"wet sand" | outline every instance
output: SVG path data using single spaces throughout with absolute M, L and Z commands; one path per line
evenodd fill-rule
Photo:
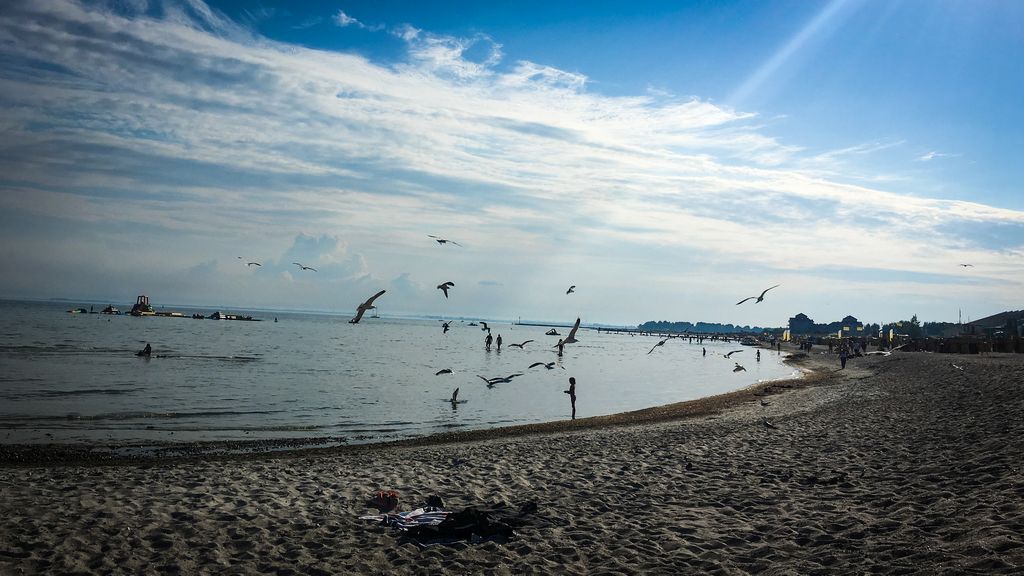
M 458 434 L 396 444 L 293 452 L 287 454 L 90 463 L 86 454 L 54 450 L 32 462 L 63 460 L 63 464 L 5 464 L 0 471 L 0 574 L 79 573 L 372 574 L 376 573 L 611 574 L 662 573 L 1021 573 L 1024 560 L 1024 357 L 1004 355 L 977 357 L 898 352 L 888 357 L 855 358 L 840 372 L 834 357 L 815 354 L 799 363 L 814 372 L 810 377 L 694 402 L 608 417 Z M 436 494 L 452 509 L 502 502 L 515 506 L 534 500 L 538 508 L 510 540 L 421 547 L 401 539 L 396 530 L 358 520 L 368 495 L 379 488 L 399 491 L 405 510 Z

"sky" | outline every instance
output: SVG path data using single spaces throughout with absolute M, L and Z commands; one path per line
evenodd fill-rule
M 658 319 L 780 327 L 799 311 L 822 323 L 851 314 L 866 323 L 906 319 L 956 321 L 1024 307 L 1024 162 L 1024 2 L 903 0 L 624 2 L 267 2 L 8 0 L 0 18 L 0 298 L 107 300 L 126 307 L 144 293 L 156 304 L 313 310 L 347 313 L 381 288 L 380 313 L 635 324 Z M 779 283 L 761 303 L 735 303 Z M 435 286 L 455 282 L 448 299 Z M 430 234 L 459 243 L 438 245 Z

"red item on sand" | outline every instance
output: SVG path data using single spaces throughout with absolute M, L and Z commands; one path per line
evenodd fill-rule
M 383 513 L 390 512 L 397 509 L 399 501 L 398 493 L 393 490 L 386 491 L 380 491 L 370 498 L 369 504 Z

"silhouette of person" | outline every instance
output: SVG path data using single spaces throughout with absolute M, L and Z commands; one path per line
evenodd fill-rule
M 706 348 L 703 348 L 702 346 L 702 356 L 705 356 L 706 358 Z
M 563 353 L 564 345 L 563 339 L 559 339 L 558 343 L 557 344 L 558 351 L 557 353 L 558 357 L 562 357 Z
M 575 404 L 576 400 L 575 387 L 576 383 L 574 377 L 569 377 L 569 383 L 570 385 L 568 390 L 562 391 L 569 395 L 571 403 L 572 408 L 572 412 L 571 419 L 573 420 L 575 419 L 576 409 Z
M 152 347 L 148 342 L 145 347 L 141 350 L 136 353 L 137 356 L 144 357 L 150 357 L 152 353 Z
M 493 339 L 490 333 L 488 333 L 485 339 L 485 348 L 488 352 L 491 348 L 492 341 Z
M 760 362 L 761 356 L 760 350 L 757 350 L 756 355 L 756 361 Z
M 497 336 L 496 343 L 497 350 L 499 353 L 501 348 L 502 342 L 502 338 L 500 334 Z

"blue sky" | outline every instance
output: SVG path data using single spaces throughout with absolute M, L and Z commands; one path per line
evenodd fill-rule
M 0 131 L 0 297 L 65 297 L 131 301 L 138 292 L 163 302 L 347 311 L 381 287 L 389 291 L 379 302 L 384 312 L 588 320 L 623 324 L 658 319 L 780 325 L 799 311 L 826 322 L 851 313 L 868 322 L 910 317 L 955 321 L 958 308 L 973 318 L 1020 307 L 1024 276 L 1024 196 L 1018 151 L 1024 148 L 1024 5 L 1017 2 L 904 1 L 760 2 L 414 3 L 392 2 L 120 2 L 11 2 L 0 15 Z M 779 282 L 762 304 L 736 307 L 735 302 Z M 447 301 L 434 286 L 449 279 L 457 284 Z M 451 238 L 464 246 L 436 245 L 427 234 Z M 302 273 L 293 261 L 319 268 Z

